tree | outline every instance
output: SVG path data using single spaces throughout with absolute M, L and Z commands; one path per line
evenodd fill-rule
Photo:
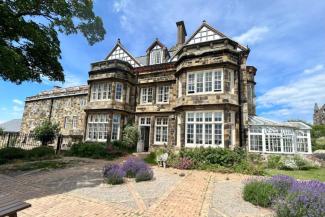
M 40 141 L 41 141 L 42 145 L 43 146 L 47 145 L 51 140 L 52 142 L 54 138 L 59 135 L 60 129 L 60 128 L 58 124 L 54 124 L 50 122 L 52 121 L 44 121 L 41 125 L 37 126 L 34 130 L 34 134 L 36 139 Z
M 123 130 L 123 144 L 127 147 L 132 148 L 136 147 L 138 141 L 139 135 L 138 128 L 136 126 L 127 124 Z
M 0 134 L 1 136 L 4 132 L 4 129 L 0 127 Z
M 43 77 L 48 77 L 49 80 L 60 81 L 64 81 L 63 69 L 59 61 L 61 55 L 60 42 L 58 38 L 58 32 L 68 35 L 80 32 L 85 36 L 89 43 L 91 45 L 104 39 L 105 31 L 101 18 L 95 15 L 93 11 L 93 0 L 87 0 L 2 0 L 0 3 L 0 78 L 19 84 L 25 81 L 32 81 L 41 82 Z
M 325 125 L 314 125 L 313 127 L 312 125 L 311 135 L 313 150 L 325 149 Z

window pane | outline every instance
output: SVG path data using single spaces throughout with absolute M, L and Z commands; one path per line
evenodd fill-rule
M 204 74 L 203 73 L 199 73 L 198 72 L 197 77 L 196 86 L 197 84 L 196 92 L 199 93 L 199 92 L 203 92 L 203 76 Z
M 212 91 L 212 72 L 209 72 L 205 73 L 205 91 L 208 92 Z
M 194 124 L 187 124 L 187 143 L 191 143 L 190 144 L 194 143 Z
M 203 125 L 201 124 L 197 124 L 196 127 L 196 144 L 203 144 Z
M 214 87 L 214 91 L 221 91 L 222 73 L 221 71 L 216 71 L 215 74 Z
M 215 145 L 221 145 L 222 143 L 222 124 L 215 124 Z

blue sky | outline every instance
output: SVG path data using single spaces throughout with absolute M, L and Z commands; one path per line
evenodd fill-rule
M 143 0 L 94 0 L 95 14 L 102 17 L 107 33 L 104 41 L 90 47 L 83 35 L 60 35 L 62 54 L 61 62 L 66 76 L 66 83 L 58 85 L 65 86 L 86 84 L 90 63 L 104 59 L 119 38 L 128 51 L 135 56 L 143 55 L 150 44 L 157 38 L 170 48 L 176 42 L 176 21 L 184 20 L 189 37 L 199 26 L 203 20 L 228 36 L 251 48 L 248 64 L 253 65 L 258 69 L 256 78 L 257 110 L 258 115 L 278 120 L 301 119 L 311 122 L 312 118 L 314 103 L 325 104 L 325 1 L 319 0 L 285 0 L 279 1 L 243 0 L 165 0 L 161 1 Z M 46 81 L 42 84 L 26 82 L 21 85 L 17 85 L 0 80 L 0 122 L 16 118 L 22 118 L 25 97 L 34 95 L 43 90 L 51 89 L 57 83 Z

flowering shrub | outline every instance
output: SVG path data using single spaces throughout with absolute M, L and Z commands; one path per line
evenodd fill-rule
M 124 178 L 126 174 L 118 164 L 107 164 L 103 169 L 103 175 L 107 182 L 107 183 L 115 185 L 116 184 L 120 184 L 124 182 L 123 178 Z
M 191 169 L 193 165 L 193 161 L 189 158 L 185 157 L 180 157 L 182 158 L 179 158 L 175 166 L 178 169 Z
M 152 169 L 148 167 L 149 168 L 142 168 L 136 173 L 136 177 L 135 178 L 136 182 L 147 181 L 152 179 L 153 177 L 153 173 Z
M 278 193 L 280 196 L 284 196 L 286 195 L 288 191 L 296 181 L 295 179 L 289 176 L 283 175 L 276 175 L 267 180 L 266 182 L 270 183 L 278 192 Z
M 139 170 L 142 169 L 147 169 L 149 168 L 147 164 L 142 160 L 135 158 L 128 158 L 123 165 L 122 168 L 125 172 L 127 177 L 132 178 L 134 178 Z
M 298 181 L 291 177 L 280 175 L 274 176 L 268 179 L 260 180 L 253 180 L 245 184 L 243 195 L 244 199 L 256 205 L 264 206 L 272 206 L 276 209 L 277 217 L 306 217 L 304 216 L 312 217 L 325 216 L 325 183 L 317 181 Z
M 287 197 L 283 200 L 279 200 L 276 205 L 276 211 L 278 217 L 302 217 L 306 216 L 311 217 L 325 216 L 325 183 L 317 181 L 295 181 L 288 193 Z

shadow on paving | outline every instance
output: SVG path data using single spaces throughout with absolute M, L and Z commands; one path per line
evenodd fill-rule
M 19 175 L 11 176 L 0 174 L 0 194 L 7 194 L 19 200 L 27 200 L 62 193 L 69 192 L 76 189 L 88 187 L 94 187 L 99 185 L 103 182 L 102 173 L 102 167 L 110 161 L 101 160 L 83 159 L 79 165 L 62 169 L 57 169 L 46 171 L 30 171 Z M 125 159 L 125 157 L 121 158 L 114 161 L 121 161 Z

